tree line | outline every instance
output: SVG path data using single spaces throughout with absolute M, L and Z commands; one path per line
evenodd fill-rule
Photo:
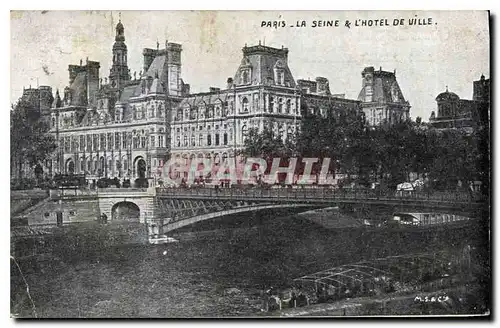
M 43 171 L 43 163 L 48 160 L 56 148 L 56 144 L 54 136 L 49 133 L 50 126 L 48 122 L 42 118 L 39 108 L 35 108 L 21 99 L 19 102 L 12 106 L 10 113 L 10 144 L 11 166 L 11 178 L 14 178 L 16 184 L 21 184 L 21 188 L 30 181 L 29 175 L 34 175 L 38 180 L 42 179 Z
M 243 153 L 246 156 L 261 156 L 267 159 L 275 157 L 315 157 L 331 159 L 330 169 L 347 177 L 347 181 L 355 180 L 366 185 L 375 182 L 392 189 L 399 183 L 410 181 L 412 176 L 425 179 L 432 188 L 437 189 L 455 190 L 462 187 L 467 188 L 470 182 L 481 181 L 483 189 L 489 189 L 490 171 L 489 146 L 489 130 L 485 127 L 470 132 L 462 129 L 453 129 L 439 130 L 433 128 L 419 118 L 414 121 L 408 120 L 393 124 L 384 123 L 373 127 L 368 125 L 362 112 L 341 109 L 326 117 L 312 114 L 305 114 L 302 119 L 300 133 L 289 137 L 285 141 L 268 125 L 260 132 L 256 129 L 250 129 L 246 137 Z

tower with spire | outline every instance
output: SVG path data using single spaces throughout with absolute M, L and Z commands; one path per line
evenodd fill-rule
M 127 63 L 127 47 L 125 43 L 124 28 L 123 24 L 121 22 L 121 14 L 119 21 L 115 29 L 116 31 L 115 42 L 112 49 L 113 57 L 113 62 L 110 71 L 109 79 L 111 87 L 115 88 L 119 90 L 130 80 L 129 71 Z

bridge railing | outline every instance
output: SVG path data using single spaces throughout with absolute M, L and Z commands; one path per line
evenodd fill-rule
M 377 190 L 365 189 L 367 190 L 347 190 L 327 188 L 267 188 L 253 188 L 222 188 L 218 189 L 210 188 L 165 188 L 157 190 L 157 195 L 170 196 L 194 196 L 224 198 L 239 198 L 290 199 L 345 199 L 374 200 L 429 201 L 462 202 L 477 202 L 482 201 L 481 196 L 463 192 L 412 192 L 400 191 L 387 193 L 383 193 Z

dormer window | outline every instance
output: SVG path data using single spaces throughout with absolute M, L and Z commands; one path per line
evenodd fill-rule
M 248 58 L 244 57 L 242 60 L 240 68 L 240 84 L 244 85 L 249 84 L 251 84 L 251 69 L 252 67 L 250 62 Z
M 246 69 L 242 71 L 241 76 L 241 84 L 250 84 L 250 69 Z
M 214 111 L 213 106 L 208 106 L 207 109 L 206 113 L 207 111 L 206 117 L 209 118 L 213 118 L 214 114 Z
M 192 120 L 196 120 L 197 118 L 197 107 L 196 109 L 195 107 L 191 109 L 190 114 L 190 119 Z
M 275 84 L 278 85 L 284 85 L 285 83 L 285 77 L 284 70 L 285 66 L 283 62 L 280 60 L 278 60 L 275 65 L 274 68 L 274 76 Z
M 284 74 L 282 70 L 277 70 L 276 75 L 276 84 L 279 85 L 284 85 Z

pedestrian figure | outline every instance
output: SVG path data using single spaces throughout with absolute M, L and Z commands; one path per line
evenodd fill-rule
M 295 308 L 297 305 L 297 297 L 295 291 L 292 291 L 291 295 L 290 304 L 289 302 L 290 306 L 290 307 Z

